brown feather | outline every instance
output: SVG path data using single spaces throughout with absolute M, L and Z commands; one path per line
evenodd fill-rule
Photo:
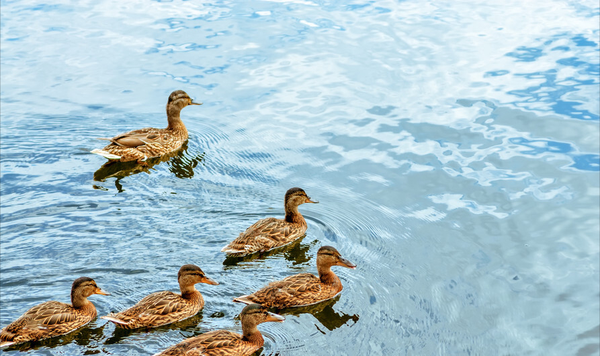
M 72 305 L 55 301 L 50 301 L 38 305 L 30 309 L 16 320 L 4 328 L 0 333 L 0 343 L 9 342 L 20 343 L 40 340 L 68 333 L 77 329 L 87 324 L 96 317 L 96 310 L 92 303 L 88 302 L 83 308 L 74 308 Z
M 167 114 L 169 123 L 168 127 L 163 129 L 155 128 L 146 128 L 135 130 L 120 134 L 108 140 L 112 142 L 101 150 L 94 150 L 93 153 L 104 153 L 100 155 L 106 156 L 106 153 L 120 157 L 120 161 L 124 162 L 136 160 L 140 162 L 150 158 L 159 157 L 177 150 L 188 140 L 188 132 L 180 117 L 180 112 L 185 106 L 195 104 L 184 91 L 176 91 L 170 94 L 167 106 Z
M 333 298 L 341 292 L 343 287 L 339 278 L 331 270 L 331 266 L 343 266 L 349 268 L 355 268 L 356 266 L 350 262 L 342 258 L 338 251 L 334 248 L 330 246 L 322 246 L 317 253 L 317 268 L 319 272 L 319 277 L 309 273 L 297 274 L 271 283 L 254 293 L 233 299 L 234 302 L 239 302 L 247 304 L 254 303 L 262 305 L 266 307 L 285 308 L 299 307 L 318 303 Z
M 271 217 L 264 219 L 258 221 L 248 228 L 229 244 L 222 249 L 222 252 L 235 256 L 242 256 L 259 252 L 265 252 L 275 248 L 284 246 L 305 235 L 307 228 L 307 224 L 304 218 L 298 210 L 298 206 L 306 202 L 312 202 L 303 190 L 299 188 L 291 188 L 286 192 L 284 204 L 286 212 L 285 219 L 279 219 Z
M 243 356 L 252 354 L 262 347 L 264 343 L 264 339 L 256 327 L 260 323 L 268 321 L 284 321 L 283 317 L 267 312 L 266 308 L 256 305 L 251 305 L 245 307 L 240 316 L 242 323 L 243 335 L 238 334 L 227 330 L 221 330 L 211 331 L 201 335 L 187 339 L 154 356 L 179 356 L 183 355 L 188 356 L 194 355 L 215 356 L 231 356 L 236 355 Z
M 178 279 L 182 295 L 168 291 L 155 292 L 145 297 L 133 306 L 119 313 L 113 313 L 102 317 L 114 323 L 118 328 L 131 329 L 143 327 L 156 327 L 172 323 L 186 319 L 195 315 L 204 307 L 204 300 L 200 292 L 195 289 L 194 284 L 199 283 L 219 284 L 207 278 L 199 267 L 194 265 L 185 265 L 180 268 L 178 275 Z
M 250 355 L 263 346 L 247 342 L 242 339 L 242 335 L 226 330 L 216 330 L 185 340 L 169 348 L 158 355 L 162 356 L 191 355 L 219 356 L 240 355 Z
M 126 323 L 124 324 L 115 323 L 116 327 L 127 329 L 133 329 L 143 327 L 157 327 L 186 319 L 195 315 L 204 307 L 204 301 L 199 291 L 193 298 L 187 299 L 178 294 L 168 291 L 164 291 L 151 294 L 145 297 L 132 307 L 118 313 L 112 313 L 107 316 L 118 319 Z
M 335 297 L 339 292 L 337 285 L 330 285 L 322 283 L 319 278 L 309 273 L 304 273 L 287 277 L 282 280 L 269 283 L 267 286 L 245 297 L 244 299 L 267 307 L 286 308 L 302 306 L 313 304 Z M 235 301 L 245 301 L 233 299 Z

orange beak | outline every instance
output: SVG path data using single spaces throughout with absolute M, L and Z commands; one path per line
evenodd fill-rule
M 310 197 L 307 196 L 306 199 L 305 203 L 312 203 L 316 204 L 320 202 L 316 201 L 312 201 Z
M 355 269 L 356 267 L 356 265 L 351 262 L 350 261 L 340 257 L 340 261 L 337 264 L 337 265 L 345 267 L 352 269 Z
M 204 276 L 202 281 L 200 282 L 212 285 L 219 285 L 219 283 L 205 276 Z
M 264 320 L 267 322 L 283 322 L 285 319 L 285 317 L 281 316 L 281 315 L 269 312 L 268 313 L 267 318 Z
M 95 294 L 98 294 L 108 296 L 111 294 L 99 288 L 97 288 L 95 292 Z

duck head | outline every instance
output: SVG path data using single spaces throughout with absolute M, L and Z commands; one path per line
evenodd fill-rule
M 323 267 L 328 268 L 332 266 L 340 266 L 352 269 L 356 269 L 356 265 L 346 259 L 342 258 L 340 253 L 334 247 L 330 246 L 322 246 L 317 253 L 317 267 Z
M 181 286 L 191 286 L 198 283 L 204 283 L 212 285 L 218 285 L 219 283 L 205 276 L 204 272 L 197 266 L 192 264 L 188 264 L 181 267 L 178 273 L 178 281 Z
M 284 201 L 286 206 L 290 205 L 293 206 L 297 206 L 306 203 L 312 203 L 316 204 L 319 201 L 313 201 L 306 193 L 303 189 L 296 187 L 291 188 L 286 192 Z

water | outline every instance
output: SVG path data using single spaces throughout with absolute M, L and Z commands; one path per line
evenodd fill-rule
M 177 290 L 176 275 L 181 264 L 196 263 L 220 286 L 198 285 L 207 303 L 203 312 L 188 321 L 150 331 L 120 333 L 100 318 L 78 332 L 20 350 L 33 355 L 150 355 L 193 335 L 220 328 L 241 331 L 236 316 L 243 307 L 230 300 L 294 273 L 315 272 L 315 253 L 321 245 L 334 245 L 357 269 L 334 268 L 346 288 L 335 301 L 288 316 L 284 323 L 261 325 L 267 355 L 599 355 L 599 283 L 599 9 L 596 1 L 501 2 L 335 1 L 170 2 L 128 1 L 2 1 L 1 173 L 0 326 L 5 326 L 35 304 L 48 300 L 67 301 L 72 280 L 88 275 L 113 296 L 91 296 L 100 315 L 127 308 L 152 291 Z M 191 134 L 185 151 L 142 167 L 100 168 L 105 160 L 88 152 L 104 145 L 95 139 L 141 127 L 166 125 L 164 109 L 169 92 L 182 88 L 205 105 L 185 108 L 181 115 Z M 282 215 L 284 191 L 295 185 L 322 203 L 300 207 L 309 224 L 306 238 L 260 259 L 229 260 L 219 250 L 257 219 Z

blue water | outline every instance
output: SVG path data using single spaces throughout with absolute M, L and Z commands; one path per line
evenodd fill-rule
M 76 333 L 25 347 L 5 350 L 6 354 L 57 355 L 150 355 L 191 336 L 215 329 L 242 330 L 236 316 L 242 308 L 230 300 L 290 274 L 315 271 L 315 254 L 321 245 L 332 245 L 359 267 L 355 270 L 335 268 L 345 287 L 339 298 L 310 312 L 287 315 L 286 322 L 259 326 L 266 338 L 263 355 L 599 355 L 600 346 L 600 256 L 599 9 L 597 1 L 376 1 L 338 1 L 282 0 L 197 3 L 188 1 L 1 1 L 1 157 L 0 328 L 33 306 L 46 300 L 68 301 L 72 280 L 88 275 L 113 296 L 91 296 L 100 315 L 127 308 L 152 291 L 177 290 L 176 273 L 182 264 L 195 263 L 220 286 L 198 285 L 206 301 L 204 312 L 187 321 L 155 330 L 120 333 L 100 318 Z M 88 152 L 103 145 L 96 137 L 109 137 L 134 128 L 166 126 L 165 106 L 169 93 L 180 88 L 205 105 L 185 108 L 181 115 L 191 135 L 184 152 L 143 167 L 100 168 L 106 160 Z M 282 215 L 284 191 L 298 185 L 321 204 L 300 206 L 309 226 L 306 237 L 287 248 L 257 259 L 227 260 L 219 249 L 259 218 Z

